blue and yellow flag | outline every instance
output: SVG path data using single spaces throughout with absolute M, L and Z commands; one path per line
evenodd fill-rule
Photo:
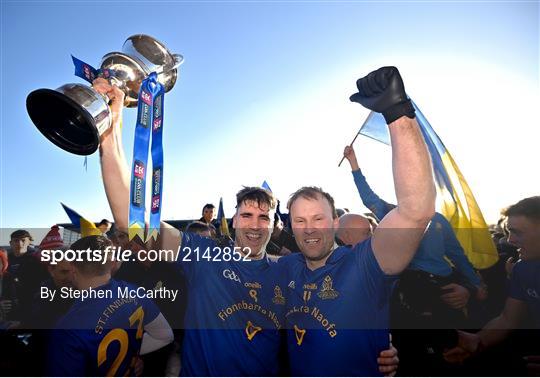
M 223 202 L 222 198 L 220 198 L 217 219 L 219 223 L 220 234 L 223 235 L 230 236 L 227 220 L 224 213 Z
M 413 103 L 416 113 L 416 118 L 432 159 L 434 174 L 438 197 L 437 202 L 439 210 L 449 221 L 468 258 L 476 269 L 485 269 L 490 267 L 498 261 L 498 254 L 481 211 L 468 184 L 453 158 L 418 107 Z M 386 123 L 382 115 L 378 113 L 371 112 L 358 133 L 367 136 L 390 146 L 390 139 Z
M 89 221 L 70 208 L 62 203 L 61 204 L 72 223 L 75 227 L 80 229 L 81 237 L 84 237 L 94 235 L 102 235 L 102 231 L 97 228 L 93 222 Z

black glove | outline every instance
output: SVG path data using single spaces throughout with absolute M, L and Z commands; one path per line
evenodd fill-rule
M 353 94 L 349 99 L 353 102 L 357 102 L 367 108 L 376 112 L 382 113 L 388 125 L 402 116 L 406 116 L 412 119 L 415 117 L 415 111 L 410 100 L 406 95 L 403 82 L 398 70 L 396 67 L 391 66 L 389 67 L 383 67 L 370 73 L 366 76 L 357 80 L 358 93 Z

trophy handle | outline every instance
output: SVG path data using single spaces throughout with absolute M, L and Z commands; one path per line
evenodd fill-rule
M 182 55 L 180 54 L 172 54 L 172 55 L 174 59 L 174 64 L 172 68 L 170 69 L 175 69 L 177 68 L 183 63 L 184 59 Z
M 167 73 L 176 69 L 183 63 L 184 59 L 182 55 L 180 54 L 171 54 L 171 55 L 173 59 L 173 64 L 171 65 L 163 65 L 158 68 L 158 69 L 154 71 L 158 74 L 162 74 Z

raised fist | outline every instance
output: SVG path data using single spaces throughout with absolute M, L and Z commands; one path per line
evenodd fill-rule
M 124 103 L 125 95 L 117 86 L 111 84 L 106 80 L 102 78 L 98 78 L 93 81 L 93 88 L 98 92 L 107 96 L 110 101 L 110 105 L 112 112 L 112 123 L 113 127 L 120 127 L 123 107 Z
M 380 68 L 357 80 L 358 93 L 353 94 L 350 98 L 351 101 L 359 103 L 365 107 L 376 112 L 382 113 L 387 123 L 390 124 L 402 116 L 406 116 L 410 118 L 415 118 L 415 112 L 410 100 L 406 95 L 402 79 L 397 68 L 390 66 Z
M 343 153 L 346 158 L 349 159 L 353 157 L 355 157 L 355 152 L 352 146 L 346 146 Z

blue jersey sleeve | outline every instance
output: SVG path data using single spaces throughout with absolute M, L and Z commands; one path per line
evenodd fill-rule
M 388 203 L 379 197 L 371 188 L 368 184 L 360 169 L 357 170 L 352 172 L 355 184 L 360 195 L 362 201 L 365 206 L 372 211 L 375 216 L 380 220 L 391 210 L 396 206 Z
M 452 228 L 452 227 L 445 217 L 440 214 L 436 214 L 432 221 L 433 222 L 437 222 L 441 225 L 444 238 L 444 242 L 445 254 L 455 266 L 467 279 L 472 285 L 478 286 L 481 284 L 481 280 L 475 272 L 473 267 L 467 257 Z
M 523 261 L 519 261 L 519 262 L 515 264 L 513 268 L 509 285 L 509 295 L 510 297 L 518 300 L 525 301 L 528 299 L 528 296 L 523 283 L 523 276 L 525 272 L 525 265 Z
M 371 237 L 353 247 L 353 253 L 355 254 L 356 260 L 360 275 L 362 278 L 363 284 L 376 300 L 377 306 L 382 307 L 389 301 L 393 286 L 399 276 L 387 275 L 383 272 L 376 259 L 371 244 Z
M 49 339 L 48 350 L 46 375 L 51 376 L 83 376 L 87 375 L 86 369 L 85 352 L 84 346 L 74 332 L 62 329 L 53 330 Z

